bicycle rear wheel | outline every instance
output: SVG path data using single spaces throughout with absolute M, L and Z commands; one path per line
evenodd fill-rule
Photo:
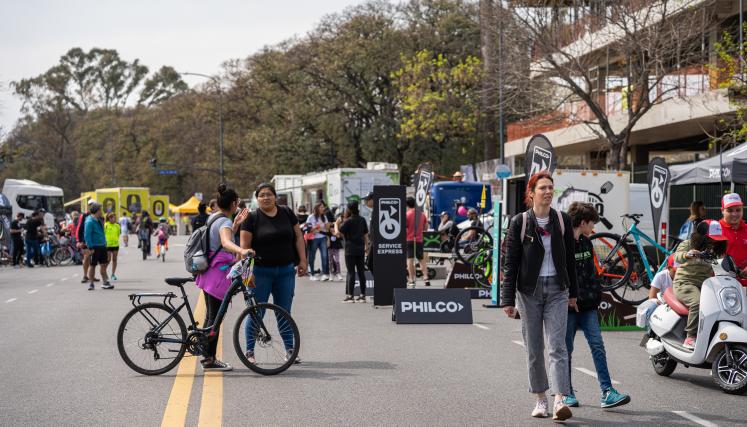
M 492 254 L 484 250 L 475 256 L 471 267 L 474 280 L 479 287 L 487 288 L 491 288 L 492 276 Z
M 60 247 L 55 250 L 53 257 L 54 260 L 57 265 L 70 265 L 73 261 L 73 255 L 72 250 L 66 247 Z
M 624 242 L 620 242 L 620 236 L 612 233 L 597 233 L 589 237 L 593 248 L 593 258 L 601 284 L 602 291 L 610 291 L 624 285 L 630 278 L 633 271 L 633 260 L 630 249 Z
M 650 281 L 648 276 L 645 271 L 643 262 L 636 256 L 636 263 L 639 267 L 622 286 L 612 290 L 611 292 L 615 299 L 624 304 L 637 305 L 647 300 L 650 287 Z M 651 265 L 652 275 L 656 273 Z
M 492 237 L 486 230 L 481 227 L 476 226 L 472 226 L 464 229 L 456 236 L 453 251 L 457 258 L 464 264 L 471 265 L 474 258 L 483 250 L 492 250 L 493 241 Z M 474 232 L 474 235 L 468 240 L 463 240 L 468 234 Z
M 146 303 L 136 307 L 126 314 L 121 323 L 117 335 L 117 344 L 120 355 L 129 367 L 139 373 L 146 375 L 158 375 L 167 372 L 175 367 L 185 354 L 187 330 L 182 318 L 176 313 L 169 319 L 173 310 L 169 307 L 159 303 Z M 162 341 L 163 338 L 177 340 L 181 343 Z
M 300 347 L 300 335 L 296 324 L 289 313 L 281 307 L 270 303 L 260 303 L 255 306 L 248 307 L 239 315 L 233 331 L 234 347 L 241 362 L 253 371 L 263 375 L 276 375 L 288 369 L 296 360 Z M 251 349 L 254 353 L 255 363 L 251 363 L 246 354 Z

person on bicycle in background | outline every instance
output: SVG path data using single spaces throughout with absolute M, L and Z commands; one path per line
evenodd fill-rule
M 713 251 L 718 257 L 726 252 L 728 238 L 723 233 L 723 228 L 718 220 L 704 220 L 697 225 L 689 240 L 684 241 L 679 245 L 675 254 L 675 260 L 679 266 L 673 282 L 673 288 L 676 298 L 690 309 L 685 329 L 687 336 L 683 344 L 686 349 L 693 350 L 697 336 L 699 316 L 700 290 L 703 282 L 714 274 L 711 263 L 701 258 L 701 254 L 706 251 Z
M 144 254 L 150 255 L 151 251 L 151 236 L 153 233 L 153 223 L 147 211 L 142 211 L 139 224 L 138 225 L 137 232 L 139 240 L 139 244 L 138 247 L 141 248 Z
M 484 226 L 478 215 L 478 211 L 474 208 L 469 208 L 468 213 L 469 227 L 477 227 L 484 228 Z M 462 236 L 459 243 L 464 244 L 473 241 L 476 237 L 477 232 L 474 230 L 472 230 Z
M 165 253 L 168 249 L 169 231 L 170 227 L 167 222 L 165 218 L 161 217 L 154 233 L 157 238 L 156 251 L 156 257 L 160 256 L 162 249 Z
M 88 290 L 95 290 L 93 277 L 95 277 L 95 266 L 100 265 L 100 273 L 103 280 L 102 289 L 112 289 L 115 287 L 109 282 L 106 269 L 108 264 L 107 243 L 104 230 L 102 207 L 99 203 L 94 203 L 89 206 L 89 214 L 85 220 L 85 227 L 84 238 L 86 245 L 90 251 L 90 264 L 88 273 L 89 283 Z
M 743 219 L 743 203 L 740 196 L 734 192 L 723 196 L 722 201 L 722 218 L 719 222 L 722 228 L 723 234 L 728 240 L 726 253 L 732 257 L 740 270 L 737 278 L 743 286 L 747 286 L 747 225 Z
M 593 233 L 595 224 L 599 221 L 599 216 L 593 205 L 588 203 L 575 202 L 570 205 L 568 212 L 571 219 L 575 241 L 575 272 L 577 279 L 578 290 L 577 307 L 568 309 L 568 316 L 565 342 L 568 354 L 568 365 L 570 392 L 564 399 L 564 403 L 570 407 L 579 407 L 579 402 L 575 395 L 575 391 L 572 386 L 572 356 L 576 333 L 579 329 L 583 332 L 591 352 L 601 391 L 600 404 L 602 408 L 610 408 L 624 405 L 630 402 L 630 397 L 613 389 L 607 362 L 606 353 L 600 327 L 597 309 L 602 299 L 602 292 L 600 280 L 595 267 L 593 256 L 593 246 L 588 237 Z
M 654 277 L 651 283 L 651 289 L 650 287 L 648 298 L 656 300 L 658 305 L 660 302 L 657 297 L 658 293 L 663 293 L 667 288 L 672 287 L 673 280 L 674 280 L 677 268 L 679 264 L 675 261 L 675 254 L 671 254 L 667 259 L 667 268 L 657 273 Z
M 203 292 L 207 309 L 205 323 L 202 327 L 208 328 L 212 326 L 217 316 L 224 297 L 232 297 L 226 295 L 232 281 L 226 277 L 229 269 L 236 259 L 236 255 L 243 257 L 255 254 L 252 249 L 243 249 L 234 243 L 233 236 L 233 222 L 231 218 L 237 213 L 239 200 L 238 195 L 233 189 L 227 188 L 225 184 L 219 184 L 216 203 L 218 210 L 213 212 L 208 219 L 209 247 L 208 256 L 210 260 L 210 265 L 207 270 L 196 277 L 195 283 Z M 229 371 L 233 369 L 230 365 L 216 358 L 216 353 L 218 342 L 218 334 L 215 335 L 208 345 L 207 352 L 201 362 L 204 371 Z M 243 222 L 248 214 L 247 210 L 242 210 L 235 219 Z
M 106 239 L 106 246 L 108 258 L 108 262 L 112 265 L 112 269 L 111 280 L 117 280 L 116 272 L 117 266 L 120 236 L 122 232 L 121 224 L 117 222 L 116 215 L 114 212 L 109 212 L 106 217 L 107 221 L 104 225 L 104 231 Z

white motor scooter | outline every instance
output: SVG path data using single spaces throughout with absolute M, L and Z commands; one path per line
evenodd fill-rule
M 695 367 L 711 369 L 714 382 L 725 392 L 731 394 L 743 394 L 747 389 L 747 315 L 745 309 L 747 294 L 745 290 L 735 278 L 738 270 L 732 257 L 727 256 L 720 262 L 706 256 L 704 258 L 712 263 L 715 276 L 706 280 L 701 287 L 701 294 L 698 332 L 694 350 L 686 349 L 683 345 L 686 335 L 684 330 L 688 315 L 688 308 L 676 298 L 671 287 L 658 297 L 662 303 L 652 313 L 649 320 L 650 331 L 641 343 L 649 354 L 656 374 L 669 377 L 679 363 L 687 367 Z

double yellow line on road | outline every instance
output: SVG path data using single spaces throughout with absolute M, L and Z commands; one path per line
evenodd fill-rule
M 185 357 L 180 363 L 163 417 L 161 427 L 185 426 L 197 365 L 197 357 Z M 222 426 L 223 389 L 223 372 L 207 372 L 204 374 L 199 415 L 198 426 L 204 427 Z M 206 308 L 204 297 L 201 291 L 194 314 L 196 320 L 201 321 L 205 318 Z M 222 356 L 222 325 L 219 338 L 216 357 L 220 360 Z

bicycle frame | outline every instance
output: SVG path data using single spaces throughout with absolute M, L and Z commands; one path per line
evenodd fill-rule
M 620 241 L 623 242 L 627 241 L 628 236 L 632 235 L 636 245 L 639 254 L 644 265 L 645 271 L 649 279 L 652 280 L 654 275 L 665 268 L 667 262 L 666 259 L 672 252 L 655 241 L 638 229 L 637 224 L 633 223 L 625 234 L 621 237 Z M 655 273 L 651 273 L 651 266 L 648 261 L 645 251 L 643 247 L 642 240 L 644 240 L 657 249 L 665 254 L 666 256 L 663 262 L 658 267 Z

